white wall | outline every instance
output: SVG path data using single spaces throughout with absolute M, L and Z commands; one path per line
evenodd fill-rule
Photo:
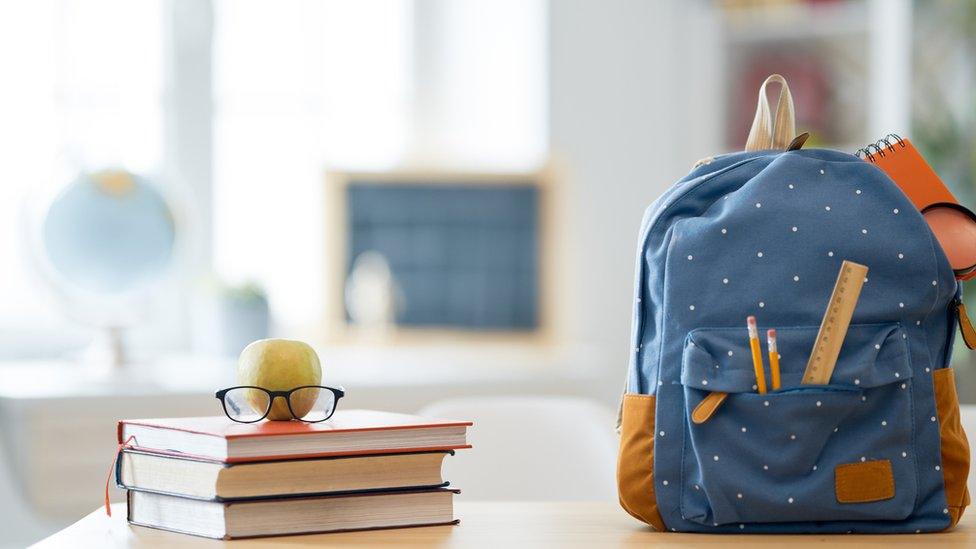
M 701 2 L 621 0 L 600 1 L 550 1 L 550 136 L 554 161 L 561 176 L 563 216 L 558 226 L 566 235 L 562 270 L 567 278 L 563 299 L 567 299 L 565 331 L 571 340 L 592 342 L 605 362 L 607 386 L 600 391 L 610 399 L 617 398 L 625 373 L 629 347 L 630 317 L 636 238 L 643 210 L 672 183 L 685 174 L 697 159 L 719 152 L 720 104 L 716 86 L 721 77 L 707 55 L 717 47 L 716 27 Z

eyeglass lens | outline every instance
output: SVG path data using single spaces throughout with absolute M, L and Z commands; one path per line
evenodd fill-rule
M 304 387 L 291 392 L 290 402 L 292 411 L 295 417 L 307 422 L 316 422 L 324 420 L 331 416 L 335 409 L 336 401 L 334 393 L 327 389 L 316 387 Z
M 232 420 L 243 422 L 253 422 L 264 416 L 270 407 L 270 395 L 263 390 L 252 388 L 235 388 L 228 391 L 224 397 L 224 407 L 227 414 Z M 284 413 L 290 415 L 286 408 Z

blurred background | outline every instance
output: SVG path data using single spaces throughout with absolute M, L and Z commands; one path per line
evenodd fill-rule
M 99 505 L 119 418 L 218 414 L 213 390 L 234 383 L 236 355 L 253 338 L 286 337 L 310 341 L 322 357 L 325 383 L 346 386 L 344 406 L 463 415 L 475 419 L 474 450 L 460 456 L 452 479 L 470 499 L 614 499 L 612 420 L 627 364 L 636 235 L 643 209 L 702 157 L 743 148 L 760 84 L 770 72 L 786 75 L 796 100 L 798 129 L 813 134 L 808 145 L 852 152 L 892 131 L 911 138 L 965 205 L 976 203 L 976 1 L 894 0 L 691 1 L 401 0 L 319 1 L 278 0 L 4 0 L 0 5 L 0 463 L 0 540 L 21 546 L 78 519 Z M 547 474 L 520 486 L 500 486 L 469 471 L 512 455 Z M 976 404 L 974 358 L 961 347 L 954 358 L 963 401 Z M 566 455 L 578 455 L 583 463 L 560 465 Z

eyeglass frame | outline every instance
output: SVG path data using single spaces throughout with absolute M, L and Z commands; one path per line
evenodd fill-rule
M 222 408 L 226 416 L 233 421 L 245 424 L 249 424 L 258 422 L 266 418 L 270 413 L 277 398 L 281 397 L 285 399 L 288 409 L 292 416 L 292 418 L 305 423 L 318 423 L 330 419 L 336 410 L 340 399 L 346 395 L 343 387 L 334 388 L 326 386 L 314 385 L 306 385 L 283 391 L 273 391 L 262 387 L 254 386 L 234 386 L 216 391 L 215 396 L 221 403 Z M 313 421 L 306 420 L 297 416 L 291 406 L 290 395 L 297 390 L 310 388 L 312 387 L 328 390 L 332 392 L 335 398 L 333 408 L 329 415 L 322 419 Z M 267 409 L 262 416 L 252 421 L 243 421 L 236 419 L 228 412 L 225 397 L 228 392 L 237 389 L 256 389 L 267 393 L 270 397 Z

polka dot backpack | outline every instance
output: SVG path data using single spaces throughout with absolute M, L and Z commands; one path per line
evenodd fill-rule
M 794 139 L 793 102 L 785 79 L 775 74 L 764 83 L 746 151 L 705 159 L 647 209 L 640 230 L 630 364 L 621 410 L 621 441 L 618 468 L 619 503 L 633 516 L 662 531 L 721 533 L 909 533 L 941 531 L 956 525 L 968 503 L 969 447 L 961 427 L 950 357 L 961 290 L 945 255 L 914 205 L 882 171 L 852 154 L 820 149 L 802 149 L 802 138 Z M 803 385 L 801 380 L 841 264 L 846 259 L 870 268 L 828 385 Z M 781 389 L 758 393 L 745 320 L 755 314 L 761 329 L 777 329 Z M 705 421 L 692 417 L 696 408 L 714 391 L 727 396 Z M 770 81 L 782 85 L 774 122 L 764 89 Z

